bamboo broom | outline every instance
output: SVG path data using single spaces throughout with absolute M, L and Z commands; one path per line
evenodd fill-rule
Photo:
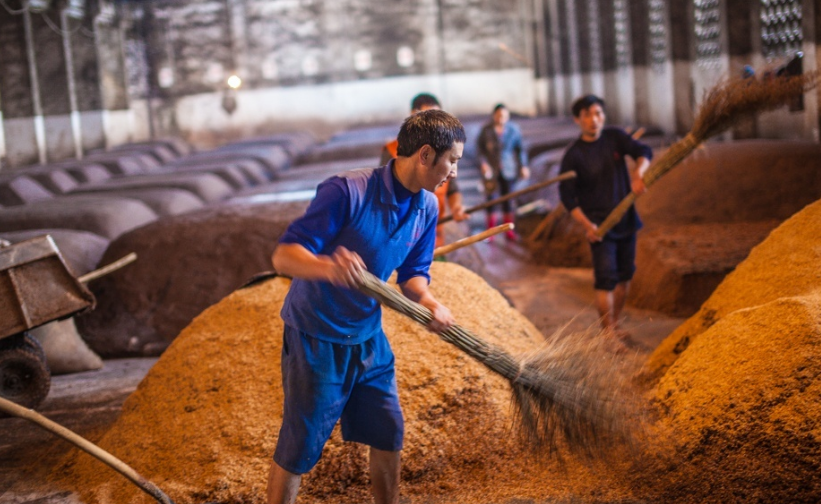
M 732 79 L 719 84 L 707 91 L 704 99 L 695 118 L 693 127 L 687 135 L 667 149 L 661 157 L 652 164 L 642 178 L 648 188 L 677 165 L 704 141 L 728 129 L 741 115 L 775 109 L 816 86 L 818 78 L 817 72 L 810 72 L 796 77 L 778 77 L 763 80 L 753 79 Z M 611 212 L 598 228 L 596 232 L 597 236 L 602 237 L 619 222 L 638 197 L 636 193 L 630 192 Z
M 453 345 L 508 381 L 511 387 L 519 431 L 529 448 L 538 454 L 545 450 L 553 452 L 561 443 L 574 452 L 603 457 L 614 442 L 631 444 L 639 426 L 631 422 L 633 401 L 616 393 L 620 372 L 618 362 L 591 358 L 589 343 L 580 342 L 581 338 L 565 337 L 559 345 L 536 352 L 527 359 L 517 360 L 501 348 L 486 342 L 459 325 L 454 325 L 439 334 L 440 339 Z M 398 312 L 425 326 L 433 319 L 428 309 L 410 300 L 368 272 L 363 272 L 359 290 Z M 601 337 L 588 339 L 600 343 Z

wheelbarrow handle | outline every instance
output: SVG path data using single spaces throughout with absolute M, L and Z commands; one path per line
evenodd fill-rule
M 121 474 L 131 481 L 142 490 L 162 504 L 175 504 L 162 490 L 139 474 L 132 468 L 108 452 L 68 429 L 50 420 L 37 412 L 19 405 L 0 396 L 0 410 L 10 415 L 25 419 L 62 438 L 90 454 Z
M 133 262 L 137 259 L 137 253 L 132 252 L 116 261 L 96 270 L 90 272 L 78 278 L 78 281 L 82 283 L 86 283 L 101 277 L 119 269 Z

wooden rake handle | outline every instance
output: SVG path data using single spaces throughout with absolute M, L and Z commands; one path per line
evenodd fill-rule
M 568 171 L 558 176 L 536 184 L 521 190 L 513 192 L 495 199 L 491 200 L 469 208 L 464 211 L 469 214 L 482 209 L 488 208 L 495 205 L 548 186 L 558 182 L 571 179 L 576 177 L 576 172 L 572 171 Z M 449 215 L 440 218 L 437 224 L 442 224 L 453 220 L 453 216 Z
M 90 272 L 78 278 L 78 281 L 82 283 L 86 283 L 111 273 L 137 260 L 137 253 L 132 252 L 116 261 L 96 270 Z
M 146 493 L 162 504 L 175 504 L 162 490 L 139 474 L 135 470 L 113 455 L 70 430 L 50 420 L 37 412 L 19 405 L 0 396 L 0 411 L 27 420 L 60 437 L 90 454 L 124 476 Z
M 449 244 L 439 247 L 434 250 L 434 257 L 440 257 L 456 250 L 483 240 L 489 237 L 506 231 L 511 230 L 515 227 L 513 223 L 505 223 L 468 237 L 461 239 Z
M 660 178 L 676 166 L 694 150 L 697 148 L 700 142 L 690 133 L 667 149 L 658 160 L 653 163 L 642 178 L 645 185 L 648 189 Z M 631 191 L 610 213 L 598 228 L 595 234 L 601 238 L 619 222 L 628 211 L 640 195 Z

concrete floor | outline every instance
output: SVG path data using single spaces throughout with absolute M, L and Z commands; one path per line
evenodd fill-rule
M 482 242 L 474 246 L 484 265 L 484 275 L 487 281 L 503 293 L 517 309 L 530 319 L 539 330 L 548 335 L 565 326 L 567 330 L 583 330 L 596 325 L 598 316 L 593 305 L 592 272 L 588 269 L 552 268 L 533 264 L 522 246 L 498 238 L 492 243 Z M 42 414 L 94 442 L 115 420 L 125 399 L 136 387 L 156 359 L 122 359 L 105 361 L 103 370 L 54 377 L 50 395 L 39 410 Z M 44 484 L 59 458 L 70 448 L 68 444 L 40 428 L 21 419 L 3 417 L 0 421 L 0 502 L 11 504 L 74 504 L 78 502 L 73 495 L 50 488 Z M 683 321 L 655 313 L 627 308 L 624 325 L 637 343 L 634 351 L 647 353 Z M 101 470 L 111 470 L 101 464 Z M 471 218 L 471 228 L 476 225 Z
M 494 244 L 480 243 L 477 247 L 485 261 L 485 279 L 498 290 L 547 337 L 559 330 L 574 332 L 598 327 L 599 317 L 594 305 L 592 270 L 587 268 L 555 268 L 534 264 L 528 260 L 528 252 L 520 245 L 497 240 Z M 627 306 L 623 315 L 622 326 L 646 352 L 651 351 L 685 319 L 673 318 L 656 312 L 638 309 Z

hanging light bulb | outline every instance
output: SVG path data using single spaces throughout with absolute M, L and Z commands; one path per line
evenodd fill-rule
M 232 74 L 227 80 L 227 85 L 232 89 L 237 89 L 241 86 L 242 82 L 241 78 L 235 74 Z

